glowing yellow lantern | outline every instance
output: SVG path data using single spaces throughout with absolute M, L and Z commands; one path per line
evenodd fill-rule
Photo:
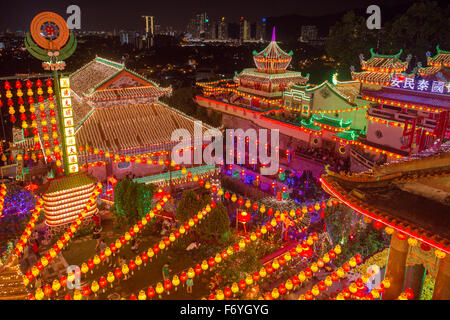
M 285 284 L 286 289 L 290 291 L 291 290 L 293 289 L 293 284 L 291 280 L 289 279 L 288 279 Z
M 117 249 L 121 248 L 122 244 L 121 244 L 120 240 L 116 240 L 115 243 L 115 245 Z
M 216 293 L 216 299 L 219 300 L 224 300 L 224 294 L 222 290 L 218 290 Z
M 265 206 L 263 205 L 261 205 L 260 208 L 260 212 L 264 214 L 266 210 Z
M 184 227 L 185 226 L 181 226 L 179 229 L 180 234 L 184 234 L 186 231 Z
M 236 194 L 233 194 L 231 197 L 231 199 L 233 203 L 237 201 L 237 197 Z
M 130 236 L 129 232 L 126 232 L 124 236 L 127 242 L 128 241 L 131 239 L 131 234 Z
M 272 261 L 272 266 L 274 270 L 278 270 L 280 266 L 278 260 L 279 259 L 274 259 L 273 263 Z
M 73 299 L 76 300 L 81 300 L 82 298 L 82 294 L 80 290 L 76 289 L 74 292 Z
M 140 256 L 138 254 L 135 259 L 135 263 L 137 267 L 138 265 L 138 267 L 142 264 L 142 260 Z
M 95 295 L 97 293 L 99 289 L 99 285 L 97 281 L 94 280 L 91 285 L 91 291 L 94 292 Z
M 232 247 L 230 245 L 227 249 L 227 253 L 229 256 L 233 255 L 234 251 Z
M 224 191 L 221 187 L 218 191 L 218 195 L 221 196 L 224 194 Z
M 344 272 L 343 268 L 339 267 L 341 268 L 338 268 L 336 271 L 336 275 L 337 273 L 338 277 L 343 278 L 345 277 L 345 270 Z
M 418 245 L 418 240 L 414 238 L 408 238 L 408 244 L 413 247 Z
M 314 243 L 314 241 L 311 236 L 308 236 L 307 240 L 306 241 L 309 246 L 313 245 Z
M 154 256 L 154 252 L 152 248 L 149 248 L 147 252 L 147 254 L 150 259 Z
M 139 294 L 138 295 L 138 300 L 146 300 L 147 297 L 145 292 L 144 290 L 140 290 Z
M 60 282 L 56 279 L 55 279 L 52 284 L 52 290 L 56 292 L 58 292 L 61 287 L 61 286 Z
M 382 280 L 382 283 L 386 289 L 390 287 L 390 280 L 387 278 L 386 278 Z
M 251 275 L 247 275 L 245 279 L 246 286 L 247 285 L 249 286 L 253 284 L 253 279 Z
M 305 271 L 301 271 L 298 276 L 300 282 L 304 282 L 306 280 L 306 276 L 304 272 Z
M 263 278 L 267 276 L 267 273 L 264 267 L 262 267 L 259 272 L 260 277 Z
M 279 292 L 277 288 L 274 288 L 272 291 L 271 295 L 273 299 L 277 299 L 279 296 Z
M 217 253 L 214 259 L 216 263 L 220 263 L 222 260 L 222 258 L 220 254 L 218 253 Z
M 112 287 L 112 284 L 115 279 L 115 277 L 113 273 L 111 272 L 109 272 L 107 276 L 107 280 L 111 285 Z
M 161 240 L 158 245 L 158 247 L 161 249 L 159 250 L 164 250 L 166 246 L 165 245 L 164 241 Z
M 394 233 L 394 229 L 390 227 L 386 227 L 385 230 L 385 231 L 388 235 L 392 235 Z
M 255 233 L 253 231 L 250 236 L 251 241 L 256 241 L 257 239 L 257 237 Z
M 340 245 L 336 245 L 334 249 L 334 250 L 336 254 L 340 254 L 342 252 L 341 247 Z
M 239 288 L 236 282 L 234 282 L 231 287 L 231 290 L 234 295 L 236 293 L 239 292 Z
M 204 184 L 205 189 L 207 189 L 207 190 L 211 188 L 211 183 L 209 181 L 205 181 L 207 182 Z
M 331 276 L 327 276 L 324 281 L 325 285 L 328 287 L 330 287 L 333 283 L 332 278 L 331 280 Z
M 264 224 L 261 228 L 261 232 L 262 234 L 266 234 L 267 233 L 267 229 L 265 225 Z
M 350 257 L 349 263 L 350 267 L 354 268 L 357 264 L 355 259 L 353 256 L 351 259 Z
M 81 270 L 82 273 L 85 274 L 89 271 L 89 269 L 86 263 L 82 263 Z
M 203 271 L 206 271 L 207 270 L 209 266 L 206 260 L 203 260 L 201 264 L 201 267 Z
M 178 276 L 179 275 L 174 275 L 172 281 L 172 283 L 175 288 L 175 290 L 177 290 L 177 286 L 180 284 L 180 280 Z
M 161 282 L 158 282 L 155 288 L 156 293 L 158 293 L 158 295 L 161 295 L 164 290 L 164 288 Z
M 193 268 L 192 267 L 188 269 L 187 276 L 192 279 L 193 278 L 195 277 L 195 272 Z
M 318 296 L 320 293 L 320 291 L 317 285 L 314 285 L 312 289 L 311 288 L 311 292 L 314 296 Z

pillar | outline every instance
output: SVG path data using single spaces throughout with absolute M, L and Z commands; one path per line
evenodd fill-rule
M 413 290 L 414 294 L 414 298 L 415 300 L 419 300 L 421 295 L 424 276 L 425 270 L 424 266 L 421 264 L 415 264 L 417 265 L 409 266 L 407 269 L 407 274 L 404 289 L 409 288 Z
M 433 295 L 433 300 L 450 300 L 450 258 L 447 253 L 446 257 L 440 260 L 438 272 L 435 281 L 435 285 Z
M 398 239 L 398 233 L 396 230 L 391 237 L 391 241 L 388 260 L 387 268 L 385 277 L 390 279 L 390 287 L 386 289 L 385 293 L 383 295 L 383 300 L 393 300 L 397 299 L 402 292 L 405 275 L 406 260 L 408 252 L 408 243 L 405 236 L 403 240 Z

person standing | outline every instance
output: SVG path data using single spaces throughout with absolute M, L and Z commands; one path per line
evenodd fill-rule
M 162 273 L 164 281 L 169 278 L 169 266 L 166 262 L 162 268 Z
M 188 280 L 187 278 L 186 282 L 187 288 L 186 286 L 187 293 L 192 294 L 193 282 L 193 278 L 188 277 Z

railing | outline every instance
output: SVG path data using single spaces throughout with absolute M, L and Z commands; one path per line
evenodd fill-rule
M 134 179 L 133 181 L 139 183 L 143 183 L 147 184 L 152 183 L 157 183 L 171 180 L 172 179 L 180 179 L 186 176 L 181 173 L 181 169 L 176 171 L 168 172 L 160 174 L 139 178 Z M 216 166 L 213 164 L 211 165 L 207 165 L 196 167 L 188 168 L 187 171 L 192 173 L 193 176 L 199 174 L 214 171 L 216 170 Z

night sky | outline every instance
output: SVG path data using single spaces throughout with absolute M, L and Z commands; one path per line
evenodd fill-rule
M 108 1 L 86 0 L 44 0 L 32 1 L 0 0 L 0 31 L 28 30 L 30 22 L 35 15 L 43 11 L 53 11 L 67 18 L 66 8 L 73 3 L 81 7 L 81 30 L 104 30 L 109 31 L 114 29 L 135 30 L 142 28 L 144 22 L 140 15 L 156 15 L 157 23 L 164 28 L 170 25 L 179 30 L 184 30 L 191 16 L 200 12 L 207 12 L 210 18 L 214 20 L 224 15 L 229 22 L 237 21 L 241 15 L 252 22 L 262 18 L 293 14 L 308 16 L 317 16 L 342 12 L 359 8 L 365 8 L 371 4 L 378 4 L 382 11 L 388 4 L 413 2 L 409 0 L 348 0 L 344 1 L 328 0 L 309 1 L 293 0 L 222 0 L 218 1 L 212 0 L 145 0 L 112 0 Z

